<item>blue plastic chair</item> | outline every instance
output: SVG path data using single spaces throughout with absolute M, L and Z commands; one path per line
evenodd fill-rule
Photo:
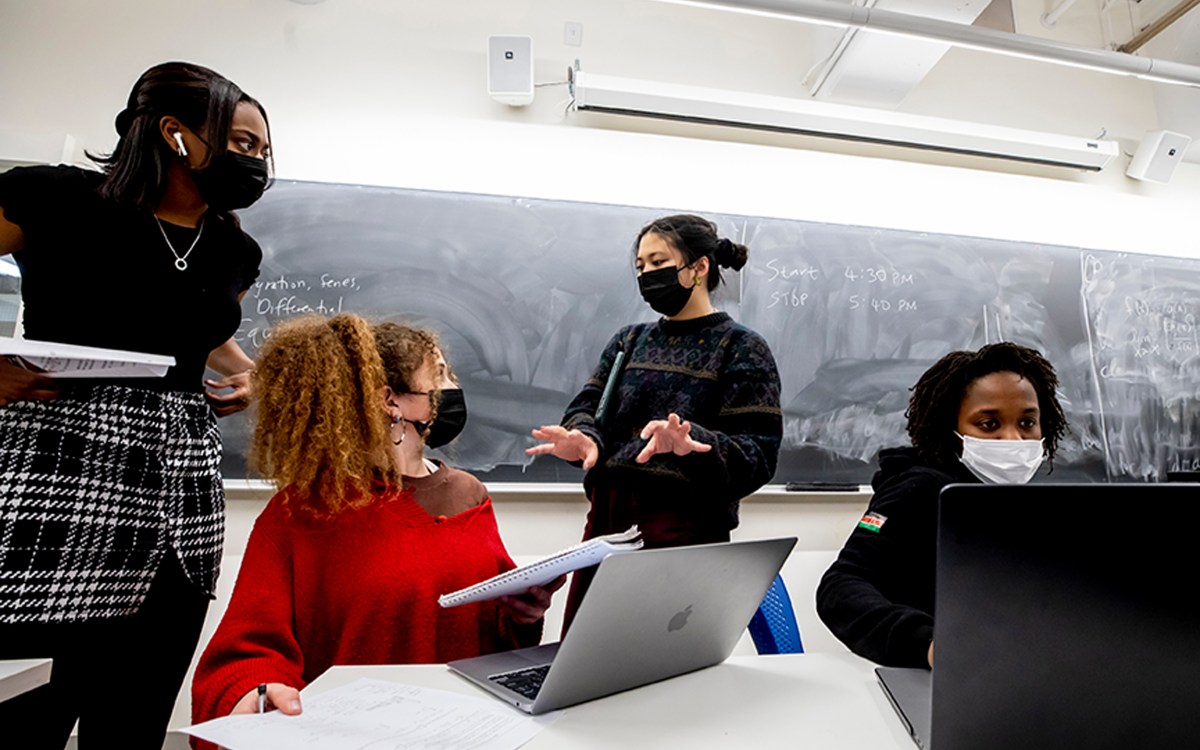
M 750 622 L 748 628 L 758 654 L 804 653 L 804 651 L 793 607 L 782 577 L 777 576 Z

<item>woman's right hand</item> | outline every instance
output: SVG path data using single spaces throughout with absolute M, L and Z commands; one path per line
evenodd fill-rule
M 0 407 L 19 400 L 46 400 L 55 398 L 58 394 L 57 386 L 52 379 L 44 374 L 32 371 L 13 363 L 12 359 L 0 357 Z
M 533 586 L 520 594 L 501 596 L 497 600 L 509 613 L 515 623 L 525 625 L 532 624 L 544 618 L 546 610 L 550 607 L 552 595 L 566 583 L 567 577 L 564 573 L 548 583 L 541 586 Z
M 543 442 L 526 450 L 526 454 L 535 456 L 549 454 L 567 461 L 581 461 L 583 470 L 588 470 L 595 465 L 599 457 L 598 447 L 592 439 L 577 429 L 568 430 L 560 426 L 552 425 L 533 429 L 531 433 L 535 438 Z
M 265 710 L 277 709 L 285 715 L 299 715 L 302 711 L 298 689 L 279 683 L 267 683 Z M 258 713 L 258 693 L 256 687 L 244 695 L 233 708 L 231 715 Z

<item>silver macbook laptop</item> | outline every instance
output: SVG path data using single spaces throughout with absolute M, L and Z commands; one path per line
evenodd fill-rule
M 880 668 L 875 671 L 887 695 L 920 747 L 929 750 L 1037 748 L 1196 748 L 1199 729 L 1200 612 L 1191 591 L 1197 568 L 1191 525 L 1200 484 L 1037 484 L 1033 485 L 950 485 L 940 493 L 935 606 L 935 662 L 933 671 Z
M 729 656 L 797 540 L 793 537 L 785 538 L 636 551 L 611 555 L 601 563 L 565 638 L 561 642 L 451 662 L 447 667 L 504 700 L 534 715 L 626 690 L 719 663 Z

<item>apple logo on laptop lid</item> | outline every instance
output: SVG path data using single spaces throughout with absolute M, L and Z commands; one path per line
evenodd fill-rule
M 685 609 L 672 616 L 667 627 L 668 632 L 672 632 L 680 630 L 686 626 L 688 619 L 692 613 L 692 605 L 689 604 Z

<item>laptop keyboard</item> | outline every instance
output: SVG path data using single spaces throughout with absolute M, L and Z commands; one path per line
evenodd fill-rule
M 548 672 L 550 664 L 510 671 L 489 676 L 489 680 L 498 684 L 531 700 L 536 697 Z

